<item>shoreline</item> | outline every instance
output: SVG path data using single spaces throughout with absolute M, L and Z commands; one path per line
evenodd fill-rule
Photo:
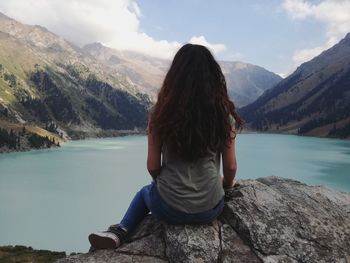
M 142 131 L 128 130 L 106 130 L 108 131 L 103 131 L 93 134 L 88 134 L 88 136 L 79 136 L 77 135 L 72 138 L 66 140 L 61 143 L 60 146 L 56 146 L 37 148 L 24 148 L 18 149 L 0 148 L 0 155 L 4 154 L 21 153 L 36 151 L 40 151 L 52 149 L 58 149 L 63 146 L 66 142 L 93 139 L 117 138 L 120 137 L 138 135 L 147 135 L 146 130 Z M 284 135 L 289 135 L 300 137 L 316 138 L 321 139 L 328 139 L 335 140 L 350 141 L 350 138 L 345 138 L 329 137 L 310 135 L 304 135 L 292 133 L 272 132 L 263 132 L 248 130 L 244 130 L 237 133 L 237 135 L 243 134 L 247 135 L 251 134 Z
M 65 140 L 60 143 L 60 146 L 56 146 L 37 148 L 32 147 L 16 149 L 10 149 L 6 147 L 0 148 L 0 156 L 3 154 L 24 153 L 27 152 L 42 151 L 46 150 L 55 149 L 56 150 L 60 148 L 67 142 L 71 141 L 75 141 L 91 139 L 95 139 L 114 138 L 127 136 L 138 135 L 147 135 L 146 130 L 142 131 L 128 130 L 115 130 L 111 131 L 104 131 L 94 134 L 89 134 L 89 136 L 79 136 L 68 139 Z
M 332 139 L 346 141 L 350 141 L 350 137 L 348 138 L 329 137 L 323 136 L 310 135 L 302 134 L 291 133 L 283 132 L 264 132 L 248 130 L 244 130 L 246 131 L 238 132 L 237 135 L 242 134 L 261 134 L 278 135 L 290 135 L 300 137 L 316 138 L 321 139 Z

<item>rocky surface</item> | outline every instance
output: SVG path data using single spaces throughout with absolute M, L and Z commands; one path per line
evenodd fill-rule
M 319 186 L 309 186 L 293 180 L 277 177 L 267 177 L 254 180 L 240 180 L 240 186 L 226 193 L 226 205 L 223 213 L 219 219 L 207 225 L 187 225 L 181 226 L 167 225 L 149 215 L 130 236 L 123 246 L 115 250 L 102 250 L 90 253 L 74 255 L 58 260 L 59 263 L 68 262 L 195 262 L 264 262 L 268 263 L 281 262 L 295 263 L 306 262 L 337 262 L 350 263 L 350 195 Z

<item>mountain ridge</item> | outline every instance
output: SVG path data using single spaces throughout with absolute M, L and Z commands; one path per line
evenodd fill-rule
M 350 137 L 350 34 L 347 34 L 340 42 L 309 61 L 302 64 L 289 76 L 284 79 L 273 88 L 267 91 L 254 102 L 242 108 L 240 112 L 253 129 L 262 131 L 285 132 L 306 135 L 347 138 Z
M 50 123 L 54 123 L 57 128 L 56 134 L 63 131 L 67 138 L 71 137 L 75 138 L 89 136 L 94 136 L 100 134 L 106 130 L 145 130 L 148 109 L 150 102 L 148 96 L 140 91 L 130 82 L 119 74 L 112 75 L 106 66 L 101 64 L 91 56 L 84 53 L 80 48 L 42 27 L 26 25 L 1 14 L 0 19 L 0 119 L 24 125 L 36 125 L 44 129 Z
M 48 126 L 58 128 L 52 133 L 57 135 L 64 134 L 64 139 L 97 136 L 101 134 L 113 134 L 118 130 L 141 131 L 145 130 L 147 123 L 148 109 L 155 100 L 162 81 L 170 65 L 170 61 L 131 51 L 120 51 L 109 48 L 97 43 L 87 45 L 82 48 L 39 25 L 26 25 L 0 13 L 0 118 L 4 123 L 9 122 L 15 123 L 21 126 L 36 126 L 44 129 Z M 279 81 L 280 77 L 260 67 L 242 62 L 222 62 L 223 71 L 226 73 L 229 93 L 238 106 L 257 96 L 265 90 Z M 268 74 L 268 81 L 264 80 Z
M 171 64 L 170 60 L 161 59 L 130 51 L 121 51 L 105 46 L 98 42 L 84 45 L 83 50 L 107 65 L 115 67 L 115 69 L 123 71 L 137 86 L 151 97 L 155 101 L 159 89 L 167 71 Z M 266 90 L 277 84 L 282 78 L 276 74 L 262 67 L 240 61 L 218 61 L 226 78 L 229 95 L 238 107 L 240 107 L 252 101 L 257 98 Z M 118 63 L 113 63 L 114 59 Z

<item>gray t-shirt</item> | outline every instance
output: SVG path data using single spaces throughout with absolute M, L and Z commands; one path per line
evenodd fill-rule
M 192 162 L 185 161 L 175 154 L 170 151 L 167 145 L 162 145 L 162 166 L 160 175 L 156 178 L 158 190 L 160 195 L 167 204 L 180 211 L 187 213 L 200 213 L 214 208 L 223 197 L 224 195 L 220 172 L 220 163 L 221 153 L 211 151 L 204 157 Z M 234 124 L 234 120 L 230 115 L 230 120 L 232 127 Z

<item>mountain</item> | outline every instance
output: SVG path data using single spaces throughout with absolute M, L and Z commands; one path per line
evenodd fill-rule
M 112 68 L 117 72 L 121 72 L 139 89 L 146 93 L 155 101 L 159 89 L 171 62 L 170 60 L 161 59 L 129 51 L 120 51 L 104 46 L 100 43 L 92 43 L 83 47 L 84 51 L 97 59 L 105 65 Z M 221 66 L 227 82 L 229 95 L 234 101 L 237 106 L 240 107 L 252 102 L 260 96 L 264 91 L 273 87 L 283 78 L 261 67 L 241 62 L 236 62 L 218 61 Z
M 333 47 L 323 52 L 318 56 L 298 67 L 295 72 L 282 81 L 273 88 L 267 91 L 254 102 L 240 110 L 241 114 L 253 129 L 276 132 L 285 132 L 308 135 L 348 138 L 350 137 L 350 32 L 346 37 Z
M 128 51 L 119 51 L 104 46 L 98 43 L 94 43 L 81 48 L 73 44 L 43 27 L 23 24 L 0 13 L 0 128 L 5 128 L 4 137 L 14 145 L 15 137 L 19 144 L 24 125 L 28 133 L 23 139 L 23 143 L 30 137 L 32 132 L 41 130 L 36 134 L 50 138 L 42 141 L 43 145 L 50 145 L 49 141 L 58 141 L 63 138 L 76 138 L 109 134 L 122 130 L 144 130 L 147 124 L 147 113 L 150 106 L 155 100 L 159 88 L 170 65 L 170 61 Z M 265 90 L 275 85 L 282 78 L 262 68 L 241 62 L 220 62 L 227 79 L 229 93 L 237 105 L 241 106 L 255 99 Z
M 100 43 L 93 43 L 84 46 L 83 49 L 86 54 L 92 56 L 111 69 L 111 74 L 119 73 L 123 75 L 140 90 L 149 95 L 154 102 L 156 100 L 157 92 L 161 85 L 167 71 L 170 65 L 170 61 L 130 51 L 121 51 L 111 48 L 105 46 Z
M 273 87 L 283 79 L 280 76 L 261 67 L 254 65 L 237 61 L 233 62 L 221 61 L 219 62 L 226 79 L 228 88 L 228 92 L 230 96 L 238 107 L 244 106 L 252 102 L 258 98 L 265 91 Z
M 105 130 L 124 130 L 145 129 L 147 120 L 147 113 L 150 102 L 148 95 L 142 92 L 121 72 L 117 72 L 112 68 L 105 65 L 86 53 L 80 48 L 40 26 L 31 26 L 20 23 L 0 13 L 0 119 L 4 122 L 28 125 L 35 125 L 42 128 L 51 129 L 53 133 L 61 134 L 65 137 L 76 137 L 96 135 Z

